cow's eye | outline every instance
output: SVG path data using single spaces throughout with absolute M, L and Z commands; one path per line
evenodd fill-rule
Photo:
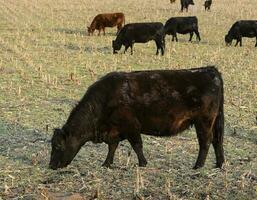
M 54 149 L 60 151 L 62 148 L 62 146 L 60 145 L 56 145 L 55 144 Z

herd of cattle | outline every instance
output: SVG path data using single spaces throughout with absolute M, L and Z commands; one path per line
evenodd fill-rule
M 95 30 L 98 30 L 98 34 L 99 36 L 102 30 L 105 36 L 105 27 L 117 27 L 117 35 L 116 39 L 112 43 L 113 53 L 115 54 L 124 44 L 125 48 L 124 54 L 128 48 L 131 48 L 131 54 L 133 54 L 133 47 L 134 43 L 145 43 L 151 40 L 154 40 L 157 48 L 156 55 L 158 55 L 160 50 L 162 55 L 164 55 L 165 47 L 165 35 L 172 35 L 172 41 L 178 41 L 177 34 L 190 34 L 189 42 L 191 41 L 194 33 L 199 41 L 201 40 L 200 34 L 198 28 L 198 20 L 196 16 L 178 17 L 173 17 L 167 20 L 164 26 L 161 22 L 139 23 L 130 23 L 125 25 L 125 17 L 123 13 L 106 13 L 102 14 L 98 14 L 93 20 L 91 24 L 88 28 L 88 35 L 93 34 Z M 225 37 L 225 42 L 227 45 L 231 45 L 232 41 L 236 40 L 235 47 L 239 42 L 242 47 L 242 37 L 256 37 L 256 42 L 255 47 L 257 47 L 257 20 L 241 20 L 234 23 L 230 29 Z M 193 0 L 181 0 L 181 12 L 184 8 L 188 9 L 188 5 L 193 4 Z M 204 5 L 207 10 L 210 9 L 210 5 L 212 4 L 212 0 L 207 0 Z
M 210 145 L 212 144 L 216 155 L 216 167 L 221 168 L 224 162 L 223 138 L 224 132 L 224 93 L 222 76 L 214 66 L 205 67 L 183 70 L 161 70 L 129 72 L 113 72 L 106 75 L 89 87 L 85 95 L 71 112 L 64 126 L 60 129 L 55 129 L 51 142 L 52 148 L 49 167 L 53 169 L 61 168 L 69 165 L 80 149 L 85 143 L 90 141 L 96 143 L 105 142 L 108 146 L 108 153 L 103 166 L 110 167 L 114 159 L 114 155 L 120 141 L 127 139 L 137 155 L 140 166 L 146 166 L 147 162 L 143 152 L 143 145 L 141 134 L 160 136 L 170 136 L 175 135 L 194 125 L 196 130 L 199 146 L 199 153 L 194 169 L 204 166 Z M 191 41 L 194 33 L 200 42 L 201 38 L 198 29 L 198 20 L 196 16 L 184 17 L 171 17 L 164 25 L 160 22 L 125 24 L 125 17 L 123 13 L 98 14 L 88 28 L 88 35 L 93 34 L 95 30 L 105 33 L 105 27 L 117 27 L 117 37 L 112 43 L 113 53 L 117 53 L 124 44 L 126 52 L 129 47 L 133 54 L 133 43 L 145 43 L 151 40 L 155 41 L 157 48 L 156 54 L 164 54 L 165 48 L 165 35 L 172 35 L 172 41 L 178 41 L 177 34 L 190 34 L 189 42 Z M 236 46 L 239 42 L 242 47 L 242 37 L 256 37 L 256 47 L 257 45 L 257 21 L 251 20 L 242 20 L 235 22 L 225 37 L 226 44 L 231 44 L 233 39 L 237 39 Z M 188 5 L 193 4 L 193 0 L 181 0 L 181 10 L 188 9 Z M 210 9 L 211 0 L 206 0 L 204 9 Z

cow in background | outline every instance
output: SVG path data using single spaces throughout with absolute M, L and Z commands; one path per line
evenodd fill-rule
M 212 4 L 212 0 L 206 0 L 204 4 L 205 10 L 205 11 L 210 10 L 210 8 Z
M 242 37 L 247 37 L 251 38 L 255 37 L 256 38 L 256 42 L 255 47 L 257 47 L 257 20 L 241 20 L 234 23 L 228 32 L 228 33 L 225 37 L 225 42 L 227 45 L 231 45 L 232 44 L 232 40 L 235 39 L 236 41 L 235 47 L 236 46 L 237 46 L 239 42 L 241 47 L 242 45 Z
M 93 34 L 95 30 L 98 30 L 99 32 L 98 34 L 99 36 L 102 29 L 104 36 L 105 34 L 105 28 L 108 27 L 113 27 L 117 26 L 117 33 L 122 27 L 124 23 L 125 25 L 125 17 L 123 13 L 107 13 L 103 14 L 99 14 L 96 16 L 94 18 L 90 26 L 86 28 L 88 29 L 88 34 L 89 35 Z
M 181 2 L 181 11 L 182 13 L 185 8 L 188 13 L 188 9 L 189 5 L 194 5 L 194 4 L 193 0 L 183 0 L 179 1 Z
M 174 37 L 178 43 L 177 33 L 182 34 L 188 34 L 189 32 L 190 36 L 189 41 L 191 41 L 194 33 L 196 34 L 197 38 L 199 41 L 201 40 L 199 31 L 198 30 L 198 20 L 196 16 L 191 16 L 187 17 L 174 17 L 170 18 L 165 24 L 164 29 L 165 36 L 167 33 L 168 35 L 172 35 L 172 41 L 174 41 Z
M 112 43 L 113 51 L 114 55 L 117 51 L 121 49 L 122 45 L 124 45 L 125 49 L 124 54 L 130 46 L 131 50 L 131 56 L 133 53 L 133 47 L 134 43 L 145 43 L 151 40 L 154 40 L 156 44 L 157 49 L 156 54 L 157 56 L 159 54 L 159 50 L 161 50 L 161 54 L 164 55 L 165 43 L 163 31 L 163 24 L 159 22 L 153 22 L 149 23 L 136 23 L 126 24 L 119 32 L 116 38 Z

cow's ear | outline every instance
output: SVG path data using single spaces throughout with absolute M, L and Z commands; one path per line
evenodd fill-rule
M 57 128 L 55 129 L 54 130 L 54 137 L 58 138 L 58 140 L 65 140 L 66 136 L 63 130 L 58 128 Z
M 54 131 L 54 135 L 59 136 L 65 135 L 64 134 L 62 130 L 63 129 L 55 128 Z

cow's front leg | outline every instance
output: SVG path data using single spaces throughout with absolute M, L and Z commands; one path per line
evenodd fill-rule
M 111 164 L 113 164 L 114 156 L 114 155 L 119 143 L 117 142 L 118 143 L 114 143 L 108 144 L 108 152 L 105 162 L 101 165 L 109 168 L 110 168 Z
M 240 43 L 240 47 L 242 47 L 242 37 L 241 36 L 239 41 Z
M 127 50 L 130 46 L 127 44 L 125 44 L 125 48 L 124 53 L 125 54 Z
M 239 39 L 237 39 L 235 46 L 236 47 L 238 45 L 239 41 Z
M 105 28 L 103 28 L 103 33 L 105 36 Z
M 178 42 L 177 33 L 175 33 L 175 37 L 177 43 Z
M 145 157 L 144 158 L 143 149 L 143 145 L 141 136 L 138 132 L 138 134 L 134 134 L 130 135 L 130 138 L 129 136 L 128 140 L 130 143 L 133 149 L 137 155 L 139 163 L 140 168 L 141 167 L 145 167 L 147 165 L 147 161 Z
M 101 29 L 99 29 L 98 36 L 100 36 Z

